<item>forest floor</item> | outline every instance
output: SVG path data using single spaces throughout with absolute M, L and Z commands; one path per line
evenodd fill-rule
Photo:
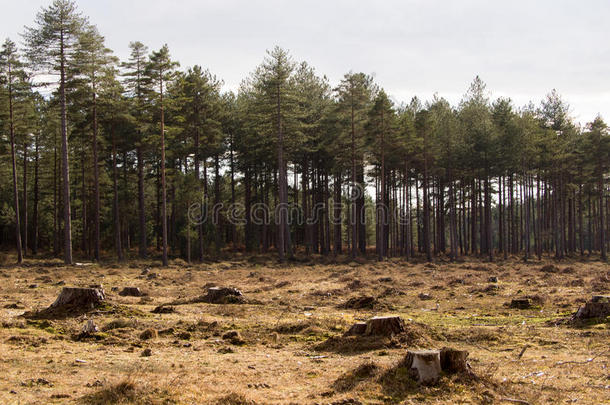
M 516 258 L 493 263 L 471 260 L 455 263 L 413 264 L 396 258 L 383 262 L 316 258 L 280 266 L 272 256 L 236 257 L 231 260 L 191 265 L 176 260 L 166 269 L 151 261 L 64 266 L 60 261 L 27 259 L 23 266 L 0 266 L 0 404 L 51 403 L 238 404 L 485 404 L 610 403 L 610 317 L 597 323 L 574 324 L 567 321 L 580 305 L 595 295 L 610 292 L 610 265 L 595 261 L 533 262 L 526 264 Z M 446 346 L 468 350 L 473 376 L 444 376 L 436 387 L 418 387 L 400 365 L 407 348 L 440 348 Z M 109 305 L 86 315 L 56 319 L 30 319 L 23 312 L 47 308 L 65 286 L 85 286 L 103 284 Z M 397 315 L 406 320 L 407 338 L 361 341 L 340 338 L 352 323 L 378 315 Z M 211 286 L 238 287 L 244 294 L 245 302 L 237 304 L 187 303 Z M 531 309 L 510 309 L 507 304 L 514 298 L 528 296 L 534 305 Z M 148 295 L 141 297 L 120 297 L 116 288 L 137 286 Z M 101 331 L 88 337 L 78 336 L 87 319 L 92 319 Z M 360 301 L 369 308 L 345 308 L 349 298 L 372 296 L 373 301 Z M 178 300 L 173 313 L 152 314 L 155 307 Z M 237 330 L 238 337 L 225 334 Z

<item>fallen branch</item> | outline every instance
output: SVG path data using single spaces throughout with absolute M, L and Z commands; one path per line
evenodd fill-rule
M 607 353 L 609 351 L 607 350 L 597 354 L 590 358 L 583 361 L 560 361 L 554 364 L 553 366 L 557 366 L 569 364 L 587 364 L 594 361 L 597 358 Z
M 530 403 L 524 400 L 510 398 L 503 397 L 499 400 L 509 402 L 516 403 L 524 405 L 531 405 Z
M 530 346 L 529 344 L 526 344 L 521 351 L 518 356 L 519 359 L 521 359 L 525 352 Z

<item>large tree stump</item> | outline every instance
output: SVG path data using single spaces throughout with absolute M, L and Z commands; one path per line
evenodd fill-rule
M 604 318 L 610 315 L 610 296 L 604 295 L 596 295 L 588 302 L 584 304 L 586 305 L 580 307 L 574 316 L 575 319 L 585 319 Z
M 470 352 L 463 350 L 459 350 L 451 348 L 445 347 L 440 350 L 440 360 L 441 368 L 444 372 L 449 373 L 460 373 L 468 371 L 467 358 Z
M 424 350 L 420 351 L 408 351 L 405 360 L 405 365 L 413 377 L 421 384 L 427 385 L 436 383 L 439 379 L 441 370 L 440 354 L 440 350 Z
M 404 322 L 401 317 L 395 316 L 386 316 L 384 317 L 374 317 L 370 319 L 366 322 L 366 328 L 364 334 L 368 336 L 386 336 L 394 334 L 398 334 L 405 331 L 405 327 Z
M 76 308 L 80 308 L 89 310 L 94 308 L 105 300 L 105 295 L 103 289 L 93 288 L 64 287 L 55 301 L 48 309 Z
M 24 313 L 24 316 L 35 319 L 57 319 L 81 315 L 94 309 L 105 301 L 105 295 L 103 289 L 99 288 L 64 287 L 55 301 L 46 309 L 40 311 Z

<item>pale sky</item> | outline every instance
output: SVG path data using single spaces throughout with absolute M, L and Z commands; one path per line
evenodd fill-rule
M 107 45 L 122 59 L 128 58 L 128 42 L 140 40 L 153 50 L 167 43 L 174 59 L 179 60 L 183 69 L 198 63 L 225 81 L 225 88 L 236 90 L 241 80 L 263 60 L 266 50 L 277 44 L 289 50 L 296 61 L 304 60 L 328 77 L 334 86 L 347 71 L 360 71 L 374 75 L 377 82 L 398 102 L 407 102 L 415 95 L 425 100 L 437 93 L 456 105 L 477 73 L 486 82 L 492 97 L 510 96 L 518 107 L 532 101 L 537 105 L 550 90 L 555 88 L 571 106 L 574 120 L 585 124 L 599 113 L 610 122 L 610 2 L 603 0 L 531 0 L 527 1 L 441 0 L 366 1 L 356 0 L 308 0 L 299 2 L 272 0 L 76 0 L 80 9 L 107 39 Z M 52 0 L 3 1 L 0 38 L 10 37 L 20 43 L 24 25 L 31 26 L 36 12 Z

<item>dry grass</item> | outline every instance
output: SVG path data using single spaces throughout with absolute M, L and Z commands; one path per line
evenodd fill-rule
M 574 324 L 561 322 L 594 294 L 609 293 L 610 279 L 609 265 L 594 261 L 534 262 L 525 265 L 518 258 L 494 263 L 481 262 L 413 264 L 397 259 L 381 262 L 323 257 L 279 267 L 273 257 L 255 256 L 214 263 L 192 264 L 173 262 L 164 270 L 154 262 L 138 261 L 128 263 L 64 267 L 59 261 L 28 260 L 23 266 L 0 266 L 0 403 L 183 404 L 285 404 L 482 403 L 500 403 L 502 397 L 518 398 L 534 404 L 570 402 L 600 404 L 610 398 L 609 361 L 610 322 Z M 408 347 L 438 348 L 449 345 L 470 351 L 470 366 L 478 377 L 446 376 L 437 387 L 417 387 L 400 363 Z M 110 303 L 90 313 L 50 319 L 26 319 L 20 315 L 45 309 L 56 298 L 63 285 L 84 286 L 102 283 Z M 378 315 L 400 315 L 405 321 L 407 333 L 383 338 L 342 337 L 351 324 Z M 244 303 L 215 305 L 188 301 L 203 295 L 209 285 L 238 287 L 245 295 Z M 535 308 L 526 310 L 511 309 L 506 306 L 515 297 L 529 297 Z M 129 285 L 149 292 L 147 299 L 120 296 L 117 292 Z M 86 338 L 75 338 L 89 318 L 98 325 L 100 332 Z M 154 310 L 174 301 L 182 303 L 173 312 Z M 489 281 L 490 275 L 498 278 L 497 284 Z M 149 348 L 152 356 L 140 355 Z

